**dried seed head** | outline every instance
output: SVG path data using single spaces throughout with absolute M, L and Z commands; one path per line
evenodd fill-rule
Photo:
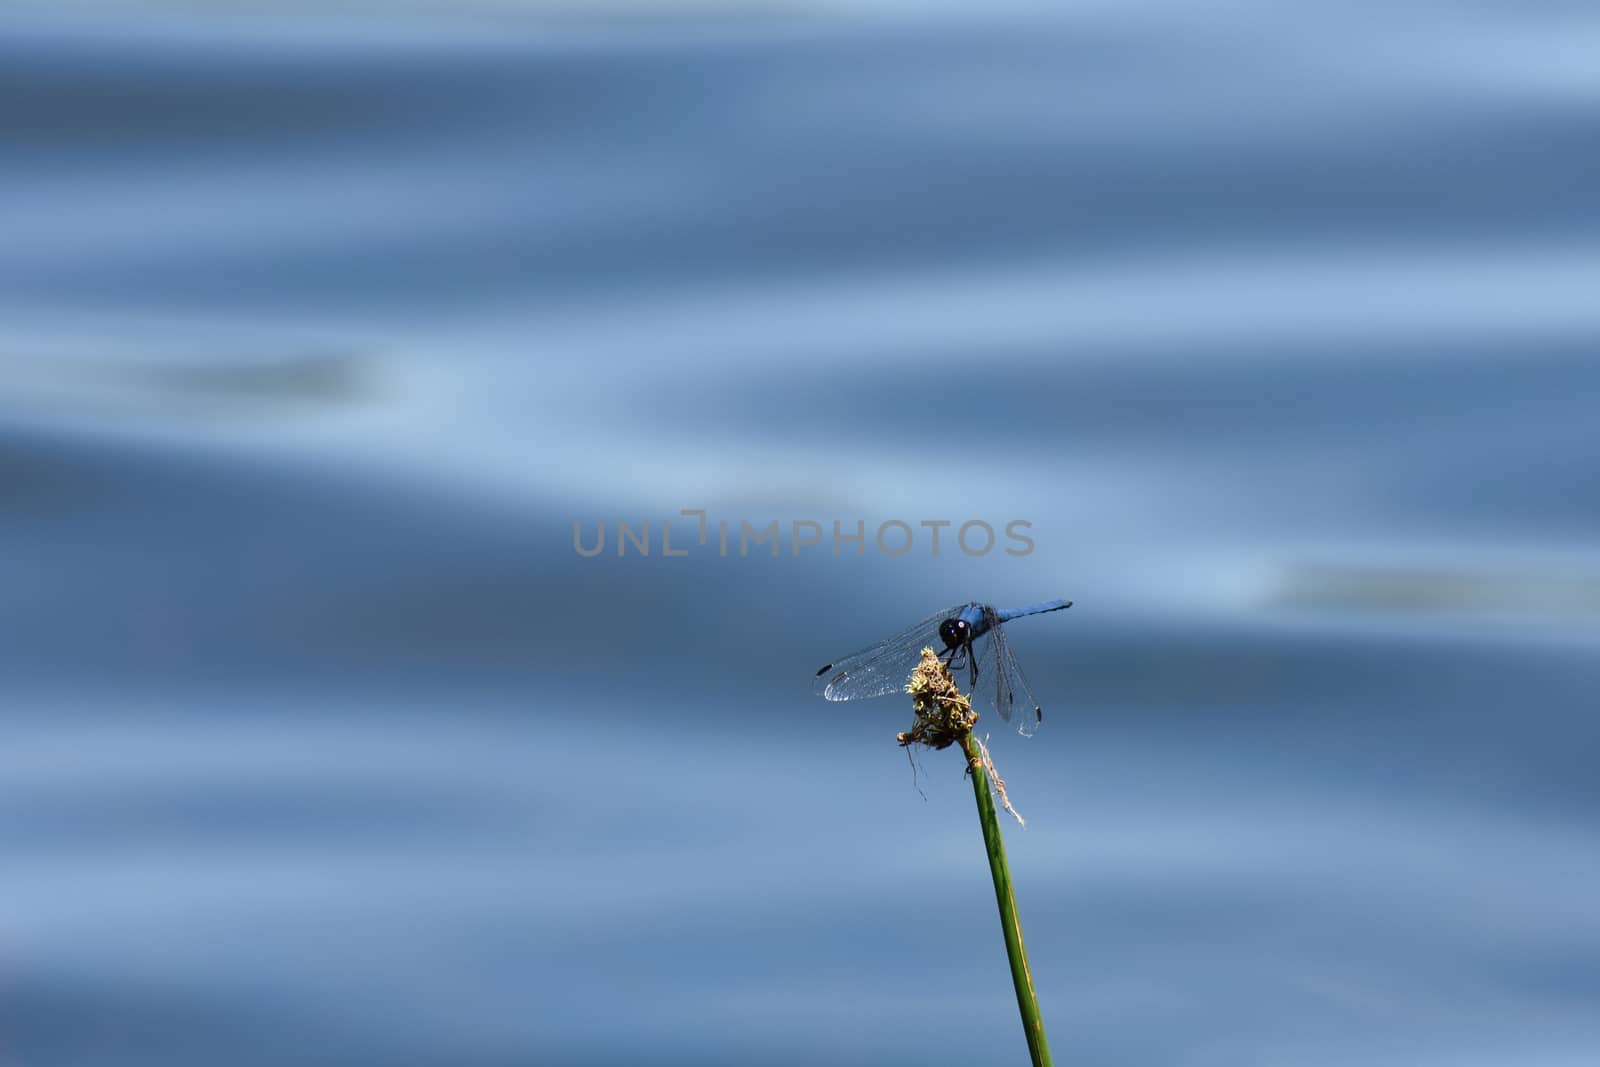
M 922 744 L 935 749 L 945 748 L 969 734 L 979 717 L 972 708 L 969 698 L 961 694 L 949 670 L 931 648 L 923 648 L 921 659 L 910 677 L 906 690 L 912 697 L 916 717 L 911 730 L 897 735 L 897 741 L 903 746 Z

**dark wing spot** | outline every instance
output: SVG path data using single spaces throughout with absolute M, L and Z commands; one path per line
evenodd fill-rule
M 820 677 L 832 668 L 833 664 L 829 663 L 824 665 L 816 672 L 816 676 Z

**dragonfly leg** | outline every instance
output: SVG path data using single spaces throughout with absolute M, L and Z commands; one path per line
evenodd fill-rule
M 971 640 L 968 639 L 946 649 L 942 655 L 946 667 L 953 672 L 967 669 L 969 673 L 969 689 L 975 688 L 979 672 L 976 654 Z

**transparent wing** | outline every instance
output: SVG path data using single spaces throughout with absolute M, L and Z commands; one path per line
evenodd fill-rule
M 989 643 L 977 658 L 981 669 L 989 672 L 990 678 L 979 678 L 976 688 L 1006 722 L 1011 722 L 1022 735 L 1031 736 L 1042 722 L 1042 712 L 1029 687 L 1007 637 L 1004 625 L 995 622 L 984 636 Z
M 830 700 L 864 699 L 903 691 L 924 647 L 931 647 L 938 651 L 945 647 L 938 631 L 941 623 L 959 613 L 967 605 L 959 604 L 929 616 L 895 635 L 825 666 L 818 673 L 814 687 L 815 694 Z

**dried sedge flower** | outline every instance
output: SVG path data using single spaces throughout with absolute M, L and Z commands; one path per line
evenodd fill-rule
M 923 648 L 921 659 L 911 675 L 906 690 L 912 697 L 916 717 L 912 729 L 896 736 L 900 746 L 921 744 L 934 749 L 943 749 L 959 741 L 970 733 L 979 716 L 972 708 L 969 698 L 960 692 L 950 671 L 931 648 Z

